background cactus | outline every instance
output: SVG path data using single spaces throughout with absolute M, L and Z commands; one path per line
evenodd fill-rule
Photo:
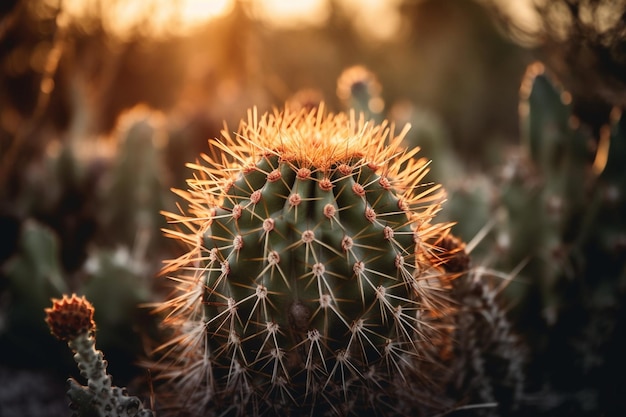
M 521 155 L 511 167 L 512 174 L 502 190 L 501 200 L 505 215 L 499 228 L 510 244 L 501 258 L 501 265 L 512 265 L 525 258 L 529 261 L 521 272 L 519 282 L 513 282 L 507 290 L 508 296 L 517 303 L 512 312 L 518 327 L 525 335 L 535 361 L 529 368 L 529 376 L 535 381 L 548 381 L 559 409 L 625 411 L 622 400 L 625 391 L 607 386 L 617 370 L 624 369 L 624 360 L 614 355 L 626 346 L 621 330 L 625 324 L 620 310 L 626 300 L 624 289 L 626 266 L 626 250 L 623 244 L 626 231 L 623 215 L 626 210 L 624 170 L 617 167 L 625 156 L 624 137 L 626 118 L 618 108 L 613 109 L 609 125 L 603 126 L 596 132 L 573 114 L 572 96 L 545 70 L 542 64 L 532 64 L 522 85 L 521 113 L 523 144 Z M 544 411 L 554 406 L 543 402 L 538 409 Z M 586 395 L 572 395 L 587 389 L 592 379 L 593 383 Z
M 623 192 L 625 186 L 623 170 L 616 168 L 618 160 L 624 159 L 624 117 L 621 110 L 613 108 L 609 123 L 595 130 L 575 116 L 573 98 L 540 62 L 530 65 L 522 82 L 520 102 L 521 142 L 506 152 L 496 176 L 479 175 L 482 181 L 471 180 L 471 189 L 452 182 L 446 183 L 450 198 L 442 210 L 441 219 L 458 218 L 463 220 L 452 230 L 467 239 L 473 237 L 467 225 L 485 225 L 482 241 L 472 249 L 474 265 L 510 272 L 509 278 L 489 287 L 464 290 L 465 307 L 480 306 L 481 316 L 459 315 L 464 320 L 485 320 L 490 310 L 486 301 L 495 297 L 501 305 L 510 306 L 504 319 L 514 323 L 518 337 L 499 337 L 500 343 L 507 348 L 511 370 L 524 368 L 523 394 L 519 394 L 520 377 L 513 378 L 517 398 L 523 412 L 592 415 L 598 410 L 609 412 L 624 410 L 620 397 L 624 391 L 607 385 L 625 366 L 624 360 L 615 355 L 626 346 L 621 332 L 624 327 L 622 311 L 626 265 L 623 242 L 626 231 L 622 215 L 625 211 Z M 459 332 L 459 340 L 490 340 L 490 336 L 472 337 L 464 330 Z M 477 351 L 480 357 L 498 355 L 486 344 Z M 490 394 L 476 396 L 489 401 Z M 470 201 L 474 209 L 464 209 Z
M 371 119 L 380 123 L 383 118 L 383 113 L 385 105 L 382 95 L 382 87 L 375 73 L 363 65 L 355 65 L 343 70 L 337 81 L 337 95 L 347 109 L 352 109 L 359 113 L 365 114 L 367 119 Z
M 65 359 L 64 352 L 53 344 L 39 314 L 51 299 L 72 291 L 87 295 L 98 308 L 99 343 L 109 354 L 118 379 L 128 380 L 136 376 L 138 367 L 132 363 L 143 348 L 138 329 L 155 329 L 153 317 L 139 305 L 153 299 L 153 276 L 161 266 L 159 254 L 168 250 L 157 228 L 165 224 L 159 211 L 166 207 L 170 194 L 167 189 L 167 167 L 162 145 L 167 142 L 167 133 L 159 114 L 140 106 L 123 115 L 118 129 L 109 136 L 94 138 L 68 138 L 51 142 L 39 158 L 23 166 L 24 174 L 12 197 L 3 199 L 3 204 L 11 202 L 17 237 L 14 249 L 0 267 L 0 300 L 0 342 L 14 364 L 48 366 L 65 375 L 73 364 Z M 49 353 L 48 359 L 36 354 L 43 346 Z
M 51 229 L 31 220 L 22 225 L 21 234 L 18 241 L 18 255 L 11 258 L 9 262 L 3 265 L 2 272 L 6 277 L 8 285 L 11 289 L 10 298 L 4 300 L 8 305 L 2 321 L 3 325 L 0 329 L 0 341 L 4 353 L 13 357 L 15 361 L 27 361 L 36 363 L 41 359 L 37 352 L 39 346 L 46 346 L 49 341 L 48 331 L 41 319 L 41 310 L 49 304 L 50 297 L 59 297 L 68 290 L 60 264 L 59 247 L 58 239 Z M 50 346 L 50 355 L 60 354 L 60 350 Z M 40 311 L 39 315 L 33 312 Z
M 102 207 L 99 211 L 99 232 L 98 240 L 107 245 L 124 243 L 128 248 L 139 252 L 137 256 L 144 257 L 146 253 L 153 253 L 159 249 L 158 241 L 161 237 L 156 231 L 165 225 L 159 213 L 166 205 L 169 197 L 165 191 L 170 180 L 168 176 L 166 149 L 169 137 L 163 115 L 144 106 L 138 106 L 120 116 L 110 144 L 118 148 L 110 168 L 103 177 L 100 192 Z
M 178 286 L 171 299 L 157 309 L 168 312 L 164 325 L 173 332 L 171 339 L 160 348 L 166 352 L 165 376 L 172 378 L 180 402 L 197 414 L 261 415 L 270 410 L 280 413 L 350 415 L 369 411 L 383 415 L 401 415 L 443 406 L 438 390 L 447 376 L 443 355 L 450 350 L 449 327 L 453 305 L 447 297 L 454 274 L 440 267 L 446 249 L 437 245 L 451 225 L 430 223 L 443 196 L 438 187 L 421 184 L 428 165 L 423 159 L 414 159 L 417 149 L 406 151 L 399 147 L 407 129 L 394 137 L 392 126 L 367 124 L 363 118 L 342 114 L 326 115 L 322 107 L 309 111 L 275 113 L 259 117 L 253 111 L 234 137 L 224 131 L 224 139 L 212 141 L 214 156 L 203 156 L 208 165 L 191 164 L 195 173 L 188 192 L 178 192 L 190 205 L 180 214 L 168 214 L 171 222 L 190 231 L 172 230 L 167 234 L 188 244 L 189 252 L 170 262 L 165 271 Z

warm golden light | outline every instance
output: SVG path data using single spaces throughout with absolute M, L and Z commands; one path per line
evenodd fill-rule
M 597 176 L 601 175 L 607 165 L 610 145 L 611 137 L 611 131 L 609 126 L 605 124 L 600 130 L 599 141 L 597 147 L 596 153 L 592 167 L 593 173 Z
M 376 40 L 386 40 L 391 39 L 397 35 L 401 27 L 401 14 L 399 8 L 400 0 L 341 0 L 343 5 L 354 18 L 355 29 L 364 37 Z
M 182 23 L 187 25 L 194 26 L 206 23 L 210 19 L 228 14 L 234 6 L 234 0 L 182 0 L 180 5 L 179 14 Z
M 535 4 L 533 0 L 518 0 L 514 1 L 508 0 L 480 0 L 484 3 L 490 4 L 491 3 L 496 4 L 504 14 L 510 18 L 511 20 L 522 32 L 514 34 L 519 42 L 533 44 L 538 40 L 532 37 L 541 31 L 541 18 L 534 6 Z
M 315 26 L 324 24 L 329 16 L 329 5 L 327 0 L 257 0 L 250 4 L 254 16 L 260 20 L 275 26 L 283 28 L 297 28 L 306 25 L 310 25 Z
M 187 35 L 216 18 L 226 15 L 232 11 L 237 0 L 110 0 L 105 3 L 101 0 L 65 0 L 62 8 L 77 24 L 87 26 L 89 18 L 99 18 L 106 31 L 122 38 L 137 34 L 156 37 L 165 36 Z M 241 3 L 253 18 L 274 27 L 286 29 L 297 29 L 309 26 L 320 26 L 326 24 L 331 12 L 329 0 L 249 0 Z M 401 16 L 399 8 L 400 0 L 340 0 L 339 3 L 353 19 L 356 30 L 364 36 L 371 39 L 390 39 L 397 35 L 401 24 Z M 46 0 L 50 5 L 54 7 L 55 0 Z
M 133 33 L 138 33 L 151 36 L 186 35 L 215 18 L 226 15 L 234 8 L 234 0 L 115 0 L 107 2 L 105 6 L 100 0 L 65 0 L 63 4 L 63 9 L 69 16 L 78 21 L 87 17 L 101 17 L 104 28 L 111 33 L 121 37 L 125 37 Z

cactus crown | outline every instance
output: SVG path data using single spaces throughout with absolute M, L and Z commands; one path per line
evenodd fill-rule
M 193 168 L 206 174 L 201 182 L 188 181 L 193 190 L 189 197 L 197 197 L 205 204 L 207 193 L 215 198 L 215 203 L 219 205 L 224 198 L 228 198 L 229 184 L 236 180 L 241 170 L 254 170 L 259 160 L 273 156 L 281 162 L 286 162 L 295 170 L 309 170 L 324 174 L 327 179 L 337 170 L 345 175 L 346 163 L 354 170 L 365 164 L 375 171 L 383 171 L 386 178 L 393 178 L 393 188 L 407 199 L 407 203 L 422 201 L 425 193 L 415 194 L 415 190 L 428 171 L 426 159 L 414 159 L 419 147 L 408 151 L 401 148 L 402 140 L 411 126 L 406 126 L 397 136 L 393 136 L 394 126 L 385 121 L 379 125 L 366 121 L 362 116 L 357 119 L 354 113 L 324 114 L 323 105 L 312 111 L 302 111 L 292 112 L 288 109 L 281 113 L 265 114 L 259 119 L 255 109 L 248 112 L 248 122 L 242 122 L 237 134 L 233 136 L 225 129 L 221 132 L 224 138 L 211 140 L 213 156 L 202 155 L 209 167 L 189 165 Z M 427 191 L 431 193 L 440 187 L 434 186 Z M 440 200 L 440 194 L 429 201 Z
M 398 405 L 389 399 L 403 390 L 413 400 L 425 391 L 423 381 L 437 356 L 445 349 L 442 335 L 448 328 L 435 322 L 450 309 L 446 294 L 451 276 L 440 266 L 446 250 L 438 246 L 450 225 L 429 223 L 438 209 L 444 192 L 437 186 L 420 184 L 428 170 L 427 161 L 413 159 L 418 150 L 402 150 L 401 143 L 408 127 L 394 137 L 393 126 L 371 124 L 353 114 L 325 114 L 322 106 L 311 111 L 277 112 L 259 117 L 253 109 L 234 137 L 224 130 L 223 139 L 211 141 L 213 155 L 202 157 L 208 165 L 189 164 L 196 171 L 187 191 L 176 191 L 189 202 L 189 209 L 181 214 L 167 214 L 172 222 L 189 229 L 190 234 L 179 229 L 165 232 L 189 244 L 189 252 L 168 264 L 164 270 L 177 284 L 177 294 L 158 308 L 170 312 L 164 322 L 176 336 L 162 347 L 175 366 L 165 368 L 198 410 L 209 404 L 233 408 L 234 415 L 256 415 L 271 410 L 282 412 L 306 409 L 337 415 L 358 412 L 359 407 L 398 412 Z M 407 391 L 404 386 L 410 378 L 415 386 Z

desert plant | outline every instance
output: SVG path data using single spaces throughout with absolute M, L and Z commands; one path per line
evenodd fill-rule
M 421 183 L 428 170 L 428 161 L 414 158 L 419 149 L 405 150 L 400 146 L 408 127 L 396 135 L 387 122 L 377 125 L 353 114 L 327 114 L 322 106 L 312 110 L 274 112 L 259 117 L 253 109 L 235 136 L 223 130 L 223 138 L 211 141 L 212 155 L 202 157 L 206 164 L 189 164 L 194 171 L 188 191 L 176 191 L 188 204 L 179 214 L 166 213 L 173 227 L 165 233 L 187 245 L 189 252 L 169 262 L 163 272 L 177 285 L 173 295 L 156 309 L 167 314 L 163 322 L 172 337 L 159 348 L 163 356 L 154 366 L 168 382 L 167 391 L 174 392 L 174 406 L 196 415 L 256 415 L 276 413 L 284 415 L 357 415 L 368 412 L 378 415 L 401 415 L 430 412 L 445 405 L 442 386 L 449 378 L 446 364 L 451 350 L 454 304 L 449 298 L 454 278 L 463 272 L 444 268 L 449 254 L 443 242 L 451 225 L 431 222 L 444 196 L 440 187 Z
M 73 416 L 82 417 L 86 416 L 103 417 L 153 417 L 153 411 L 144 408 L 138 397 L 128 396 L 125 389 L 112 385 L 111 376 L 106 372 L 107 364 L 101 351 L 95 349 L 95 323 L 93 319 L 94 307 L 83 297 L 79 297 L 74 294 L 70 297 L 64 295 L 62 299 L 53 299 L 53 306 L 46 309 L 46 321 L 53 335 L 59 339 L 66 342 L 75 354 L 74 358 L 78 365 L 81 375 L 87 379 L 87 386 L 83 386 L 71 377 L 68 381 L 69 385 L 68 396 L 71 401 L 70 408 L 74 411 Z
M 503 231 L 508 234 L 510 245 L 503 259 L 514 262 L 527 257 L 529 262 L 522 272 L 523 280 L 531 284 L 512 285 L 509 294 L 517 303 L 514 313 L 519 329 L 524 332 L 535 360 L 528 372 L 533 379 L 551 387 L 551 401 L 541 402 L 542 411 L 564 402 L 570 410 L 592 410 L 596 412 L 623 410 L 623 389 L 614 388 L 610 381 L 624 369 L 624 361 L 619 353 L 624 349 L 622 306 L 625 300 L 624 281 L 626 267 L 625 246 L 626 226 L 624 222 L 625 202 L 623 192 L 626 178 L 621 164 L 626 154 L 625 139 L 626 115 L 617 107 L 611 112 L 610 123 L 601 127 L 596 138 L 592 128 L 574 115 L 575 99 L 541 63 L 534 63 L 528 70 L 522 86 L 521 114 L 523 143 L 519 159 L 509 168 L 510 175 L 500 198 L 506 215 Z M 587 388 L 591 394 L 586 397 L 571 393 Z
M 446 187 L 451 197 L 446 205 L 446 217 L 459 219 L 459 226 L 452 231 L 466 237 L 466 226 L 486 224 L 485 238 L 472 253 L 475 264 L 520 273 L 507 285 L 485 287 L 485 278 L 473 283 L 465 278 L 455 281 L 462 313 L 458 314 L 457 335 L 460 363 L 458 374 L 463 376 L 457 386 L 479 386 L 487 380 L 501 380 L 501 387 L 488 387 L 473 394 L 477 401 L 518 402 L 522 414 L 554 413 L 592 415 L 619 410 L 623 414 L 623 390 L 610 382 L 625 369 L 622 355 L 624 343 L 625 257 L 625 177 L 621 164 L 625 157 L 626 116 L 617 106 L 611 113 L 610 122 L 596 130 L 575 115 L 575 98 L 541 62 L 530 65 L 522 82 L 520 106 L 521 142 L 507 153 L 499 176 L 482 176 L 468 183 L 472 188 Z M 523 343 L 517 342 L 503 316 L 491 308 L 495 297 L 510 307 L 507 315 Z M 480 363 L 487 356 L 509 364 L 507 373 L 488 371 L 489 366 Z M 483 334 L 487 323 L 499 330 L 491 335 Z M 522 381 L 525 395 L 520 392 Z M 479 268 L 468 275 L 475 276 Z
M 382 87 L 376 74 L 366 67 L 361 65 L 354 65 L 343 70 L 337 81 L 337 95 L 346 108 L 360 112 L 377 121 L 382 122 L 384 106 L 384 101 L 381 95 L 382 91 Z
M 116 128 L 110 141 L 116 144 L 117 151 L 109 169 L 103 179 L 103 184 L 100 191 L 101 207 L 98 213 L 99 217 L 101 233 L 100 239 L 109 244 L 122 242 L 128 246 L 143 246 L 139 251 L 152 252 L 158 249 L 158 229 L 164 224 L 159 212 L 167 206 L 167 184 L 170 174 L 167 168 L 165 150 L 168 143 L 168 133 L 166 133 L 164 115 L 141 105 L 135 107 L 120 115 Z

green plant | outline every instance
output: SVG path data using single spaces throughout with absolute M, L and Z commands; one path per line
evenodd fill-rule
M 0 265 L 0 341 L 13 363 L 32 363 L 33 353 L 45 346 L 47 352 L 63 355 L 43 362 L 59 367 L 63 364 L 64 351 L 56 351 L 39 314 L 51 299 L 73 291 L 86 295 L 98 308 L 99 342 L 111 358 L 133 359 L 141 349 L 137 328 L 148 329 L 154 317 L 137 306 L 152 299 L 152 275 L 159 269 L 167 241 L 157 230 L 166 223 L 159 213 L 166 205 L 169 196 L 164 183 L 168 177 L 164 157 L 163 146 L 167 139 L 160 114 L 141 106 L 121 115 L 118 128 L 110 137 L 51 141 L 43 154 L 24 165 L 21 180 L 17 185 L 14 196 L 3 201 L 3 208 L 8 206 L 16 229 L 16 241 Z M 116 370 L 119 378 L 129 377 Z
M 159 212 L 167 206 L 167 184 L 170 179 L 167 167 L 166 148 L 169 140 L 165 125 L 165 117 L 160 113 L 140 104 L 122 114 L 119 118 L 111 141 L 117 145 L 117 151 L 109 169 L 103 177 L 100 193 L 101 206 L 98 212 L 100 231 L 98 238 L 108 244 L 122 242 L 128 247 L 134 247 L 143 254 L 160 250 L 158 229 L 165 224 Z
M 440 187 L 421 183 L 429 168 L 426 160 L 413 158 L 419 149 L 405 150 L 399 146 L 408 128 L 395 136 L 393 126 L 369 123 L 353 114 L 326 114 L 322 105 L 314 110 L 277 112 L 259 117 L 253 110 L 234 137 L 224 130 L 222 140 L 212 140 L 212 156 L 202 155 L 207 165 L 191 164 L 194 174 L 187 191 L 176 191 L 189 204 L 180 214 L 166 213 L 174 228 L 165 232 L 186 244 L 189 252 L 169 262 L 163 272 L 177 285 L 173 296 L 156 309 L 167 313 L 164 323 L 172 338 L 160 347 L 163 357 L 154 367 L 162 370 L 161 377 L 169 379 L 168 390 L 174 392 L 175 406 L 197 415 L 258 415 L 275 412 L 286 415 L 358 415 L 369 411 L 379 415 L 403 415 L 429 412 L 445 405 L 442 385 L 446 382 L 455 304 L 450 299 L 452 280 L 464 271 L 445 269 L 449 251 L 442 243 L 451 225 L 431 223 L 444 197 Z
M 383 120 L 384 101 L 381 95 L 382 91 L 382 86 L 379 81 L 376 74 L 366 67 L 361 65 L 354 65 L 343 70 L 337 81 L 337 95 L 347 109 L 353 109 L 358 113 L 362 113 L 373 120 L 379 122 Z
M 45 324 L 41 320 L 41 312 L 48 304 L 51 297 L 59 297 L 68 290 L 59 258 L 59 239 L 51 229 L 33 220 L 28 220 L 22 225 L 17 244 L 17 253 L 0 267 L 1 283 L 11 290 L 2 294 L 7 305 L 0 310 L 0 342 L 4 353 L 11 356 L 14 363 L 33 363 L 33 357 L 38 348 L 45 346 L 48 353 L 53 354 L 55 348 L 47 344 L 50 340 Z
M 73 379 L 68 380 L 69 385 L 68 396 L 71 401 L 70 408 L 74 411 L 73 416 L 80 417 L 153 417 L 153 411 L 144 408 L 138 397 L 127 396 L 126 390 L 112 385 L 111 376 L 106 373 L 107 364 L 101 351 L 95 349 L 95 324 L 93 320 L 94 308 L 84 297 L 78 297 L 74 294 L 70 297 L 64 295 L 62 299 L 53 299 L 53 306 L 46 309 L 46 321 L 53 335 L 59 339 L 66 342 L 75 354 L 74 358 L 83 377 L 87 379 L 87 386 L 83 386 Z
M 592 410 L 596 413 L 624 411 L 623 399 L 624 391 L 610 383 L 624 370 L 622 354 L 625 344 L 622 336 L 624 325 L 623 305 L 626 300 L 626 225 L 623 214 L 626 210 L 624 194 L 626 179 L 622 165 L 626 154 L 626 115 L 616 107 L 610 115 L 610 123 L 599 128 L 597 135 L 574 114 L 572 97 L 539 62 L 530 66 L 523 84 L 521 106 L 523 147 L 521 155 L 502 193 L 502 203 L 507 214 L 503 228 L 511 243 L 505 258 L 514 263 L 525 257 L 530 260 L 522 272 L 522 279 L 531 284 L 510 286 L 510 295 L 516 298 L 518 304 L 513 312 L 518 319 L 519 327 L 524 332 L 536 361 L 530 371 L 534 379 L 549 382 L 558 401 L 571 401 L 570 409 Z M 588 388 L 590 395 L 567 400 L 570 393 Z M 553 406 L 547 403 L 540 406 L 546 410 Z

